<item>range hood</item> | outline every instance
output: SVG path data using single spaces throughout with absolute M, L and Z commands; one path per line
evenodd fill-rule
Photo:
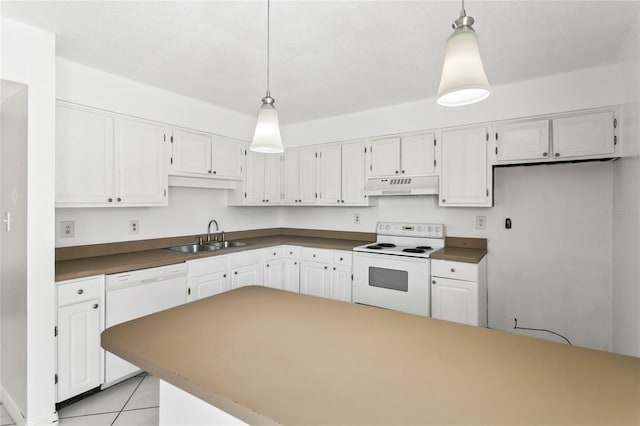
M 373 178 L 367 179 L 363 193 L 368 196 L 381 196 L 404 195 L 431 195 L 438 194 L 438 176 L 423 176 L 421 177 L 409 177 Z

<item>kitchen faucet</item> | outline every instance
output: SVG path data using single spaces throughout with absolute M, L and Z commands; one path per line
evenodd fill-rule
M 207 232 L 207 242 L 211 242 L 211 224 L 214 223 L 216 227 L 216 234 L 214 237 L 214 241 L 218 241 L 218 236 L 221 235 L 223 243 L 224 241 L 224 231 L 221 231 L 218 222 L 214 219 L 213 219 L 208 223 Z

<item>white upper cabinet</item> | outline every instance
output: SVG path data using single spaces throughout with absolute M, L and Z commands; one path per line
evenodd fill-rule
M 264 202 L 270 204 L 280 204 L 282 200 L 282 192 L 281 188 L 282 184 L 282 155 L 276 154 L 263 154 L 264 158 L 264 167 L 265 171 L 264 182 Z
M 392 138 L 372 141 L 370 147 L 370 175 L 373 177 L 379 177 L 399 175 L 401 170 L 400 159 L 400 138 L 396 137 Z
M 115 126 L 115 145 L 117 174 L 116 202 L 132 205 L 166 205 L 166 198 L 167 172 L 166 174 L 164 143 L 165 134 L 164 129 L 156 125 L 139 121 L 116 119 Z
M 455 130 L 443 131 L 441 148 L 442 162 L 440 184 L 440 206 L 471 206 L 490 207 L 492 203 L 491 191 L 492 187 L 492 169 L 488 163 L 488 129 L 483 126 Z
M 319 197 L 321 203 L 326 204 L 340 204 L 342 199 L 342 188 L 341 165 L 342 157 L 340 145 L 330 145 L 319 149 L 319 176 L 318 181 L 320 182 Z
M 431 133 L 426 134 L 402 137 L 401 142 L 401 174 L 405 176 L 415 176 L 432 175 L 435 171 L 435 136 Z
M 283 202 L 287 204 L 291 203 L 295 204 L 300 202 L 300 166 L 299 155 L 300 151 L 296 150 L 286 150 L 283 155 Z
M 614 113 L 609 111 L 605 112 L 579 115 L 571 117 L 552 119 L 553 135 L 553 159 L 572 158 L 582 156 L 613 154 L 615 150 L 614 129 Z
M 258 153 L 247 149 L 244 151 L 245 157 L 245 174 L 243 184 L 240 189 L 235 191 L 229 195 L 229 201 L 231 205 L 277 205 L 282 203 L 282 154 L 268 154 Z
M 117 115 L 82 107 L 58 103 L 56 114 L 56 206 L 61 207 L 140 206 L 167 205 L 167 177 L 165 156 L 166 133 L 163 127 L 149 121 L 125 118 Z
M 550 144 L 549 133 L 550 121 L 546 119 L 542 120 L 519 122 L 498 125 L 496 136 L 497 140 L 496 154 L 498 162 L 517 160 L 543 160 L 550 157 Z
M 205 133 L 181 129 L 174 129 L 172 138 L 171 174 L 175 176 L 238 179 L 242 177 L 241 167 L 244 145 L 238 141 Z
M 418 176 L 433 175 L 435 172 L 435 135 L 432 133 L 404 136 L 372 141 L 370 148 L 370 177 L 411 176 Z
M 317 201 L 317 168 L 316 161 L 317 153 L 315 148 L 301 149 L 299 152 L 299 165 L 300 169 L 299 186 L 299 195 L 300 203 L 305 204 L 315 204 Z
M 366 172 L 365 143 L 347 143 L 342 145 L 342 198 L 341 202 L 345 204 L 363 204 L 368 202 L 368 198 L 363 195 L 363 191 Z
M 296 149 L 286 150 L 284 154 L 283 165 L 283 200 L 285 204 L 293 205 L 306 204 L 316 204 L 318 200 L 317 184 L 318 180 L 318 168 L 316 162 L 318 154 L 315 148 L 306 148 L 304 149 Z

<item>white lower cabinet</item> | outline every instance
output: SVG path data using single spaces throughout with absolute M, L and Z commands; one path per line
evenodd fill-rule
M 323 263 L 303 260 L 301 270 L 300 293 L 303 294 L 327 298 L 330 296 L 330 285 L 331 277 L 328 263 Z
M 248 251 L 229 255 L 229 262 L 231 282 L 231 288 L 234 289 L 246 286 L 256 285 L 263 286 L 262 255 L 261 250 L 252 250 Z
M 229 273 L 228 256 L 223 255 L 191 261 L 188 262 L 188 301 L 190 302 L 221 293 L 231 289 L 231 283 Z
M 104 275 L 58 282 L 57 286 L 58 300 L 56 333 L 57 337 L 57 402 L 63 401 L 77 395 L 102 385 L 104 372 L 103 367 L 104 352 L 100 345 L 100 334 L 104 329 Z
M 351 302 L 352 284 L 352 252 L 321 249 L 303 248 L 300 275 L 300 293 L 309 295 Z
M 280 289 L 284 289 L 284 259 L 280 258 L 276 259 L 272 259 L 268 261 L 265 261 L 263 268 L 263 283 L 265 287 Z
M 441 319 L 470 325 L 487 327 L 487 290 L 486 257 L 477 264 L 434 259 L 431 261 L 432 271 L 432 292 L 431 296 L 432 304 L 431 309 L 433 318 Z
M 330 291 L 330 299 L 352 302 L 352 253 L 345 251 L 334 251 L 332 255 L 332 265 Z

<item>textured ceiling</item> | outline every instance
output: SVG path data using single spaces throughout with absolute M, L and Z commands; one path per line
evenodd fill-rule
M 1 15 L 56 33 L 58 56 L 254 116 L 265 92 L 266 66 L 266 1 L 131 2 L 113 1 L 1 1 Z M 456 1 L 274 1 L 271 6 L 271 92 L 285 124 L 419 100 L 434 96 L 438 86 L 446 38 L 451 33 L 450 24 L 458 15 L 460 4 Z M 466 1 L 467 14 L 475 18 L 485 69 L 491 84 L 496 85 L 617 62 L 620 46 L 638 16 L 638 1 Z

